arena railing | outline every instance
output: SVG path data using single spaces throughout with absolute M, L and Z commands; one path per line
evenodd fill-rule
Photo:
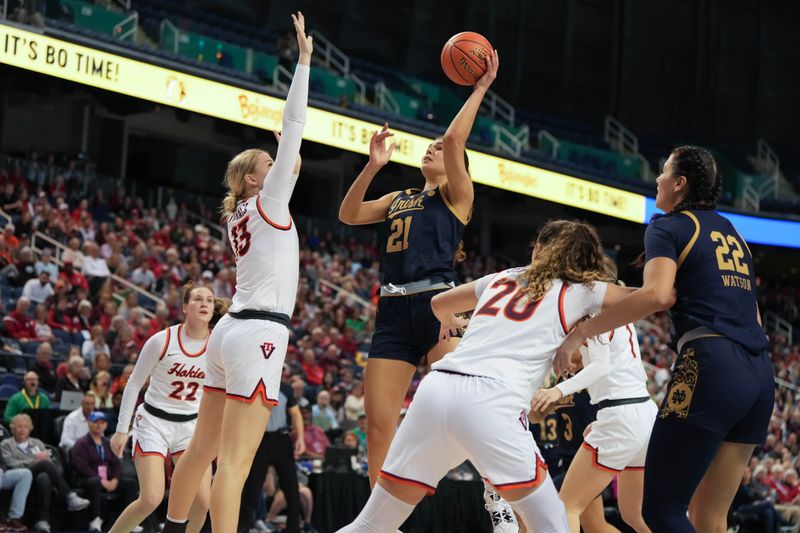
M 68 249 L 66 245 L 38 231 L 33 233 L 31 240 L 31 247 L 37 256 L 41 255 L 43 247 L 39 246 L 42 241 L 54 249 L 55 252 L 53 258 L 56 263 L 59 267 L 63 267 L 63 263 L 62 256 L 64 251 Z M 159 305 L 166 306 L 166 302 L 159 297 L 147 291 L 127 280 L 113 273 L 109 277 L 113 283 L 123 287 L 127 290 L 132 290 L 142 297 L 153 302 L 153 309 Z M 142 306 L 142 312 L 149 318 L 155 317 L 154 313 L 146 307 Z M 114 293 L 115 298 L 124 300 L 120 290 Z
M 319 294 L 320 292 L 320 286 L 324 286 L 334 291 L 337 297 L 342 294 L 343 294 L 349 299 L 360 307 L 366 316 L 372 312 L 373 307 L 372 303 L 364 299 L 358 295 L 324 279 L 317 278 L 315 284 L 315 292 Z
M 793 325 L 776 313 L 771 311 L 764 312 L 764 326 L 767 331 L 773 331 L 783 336 L 791 343 L 793 342 Z

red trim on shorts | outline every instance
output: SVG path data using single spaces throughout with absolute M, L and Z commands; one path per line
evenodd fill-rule
M 256 200 L 256 206 L 258 211 L 262 218 L 266 222 L 273 227 L 279 230 L 284 231 L 291 229 L 293 221 L 291 217 L 288 225 L 283 226 L 276 223 L 271 220 L 266 214 L 263 210 L 260 203 L 260 196 L 258 196 Z
M 602 470 L 606 471 L 610 473 L 617 474 L 623 470 L 611 468 L 601 464 L 598 459 L 598 449 L 591 446 L 591 445 L 584 441 L 582 444 L 583 447 L 593 453 L 592 457 L 593 465 L 598 468 Z
M 612 330 L 610 333 L 609 337 L 609 341 L 613 340 L 615 332 L 615 330 Z
M 181 455 L 186 451 L 185 449 L 169 454 L 173 457 L 176 457 Z
M 625 470 L 630 470 L 639 471 L 643 471 L 645 468 L 645 466 L 639 466 L 631 467 L 633 466 L 629 466 L 624 469 Z
M 378 476 L 396 482 L 407 485 L 413 486 L 424 489 L 429 496 L 434 494 L 436 489 L 428 485 L 418 481 L 394 475 L 383 470 L 379 470 Z
M 230 393 L 226 393 L 227 398 L 230 399 L 240 401 L 247 403 L 252 403 L 259 394 L 266 405 L 271 405 L 275 406 L 279 403 L 278 400 L 271 399 L 267 396 L 266 387 L 262 379 L 259 379 L 258 383 L 251 394 L 248 396 L 239 395 Z
M 165 356 L 170 343 L 171 332 L 171 328 L 167 328 L 166 331 L 166 341 L 163 349 L 159 357 L 159 361 L 163 359 Z
M 143 451 L 138 441 L 137 441 L 134 447 L 132 458 L 134 459 L 138 456 L 158 456 L 165 460 L 166 460 L 166 456 L 159 452 L 149 452 Z
M 510 490 L 522 488 L 534 488 L 539 486 L 546 477 L 546 476 L 539 476 L 541 470 L 547 471 L 548 467 L 538 454 L 536 457 L 536 465 L 533 479 L 522 481 L 499 484 L 494 484 L 487 480 L 491 484 L 492 484 L 497 491 Z
M 634 348 L 633 339 L 633 332 L 632 332 L 630 324 L 626 324 L 626 329 L 628 330 L 629 336 L 629 342 L 632 355 L 635 360 L 636 357 L 636 353 Z
M 182 323 L 178 326 L 177 333 L 177 337 L 179 346 L 184 355 L 188 357 L 197 357 L 203 355 L 206 350 L 210 336 L 210 334 L 206 339 L 206 341 L 203 347 L 198 353 L 194 354 L 189 353 L 184 347 L 181 340 L 181 329 L 183 325 Z
M 563 330 L 565 334 L 569 334 L 569 329 L 566 321 L 564 309 L 564 305 L 565 293 L 570 284 L 562 282 L 562 286 L 559 293 L 558 302 L 558 311 L 561 325 Z
M 226 393 L 226 389 L 224 388 L 213 387 L 208 385 L 204 385 L 203 387 L 203 391 L 206 392 L 219 392 Z

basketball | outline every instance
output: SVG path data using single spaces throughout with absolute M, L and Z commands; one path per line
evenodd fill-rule
M 456 84 L 465 86 L 474 85 L 481 76 L 486 72 L 487 66 L 486 57 L 493 49 L 488 40 L 478 33 L 468 31 L 456 34 L 445 43 L 441 53 L 441 62 L 444 72 L 448 78 Z

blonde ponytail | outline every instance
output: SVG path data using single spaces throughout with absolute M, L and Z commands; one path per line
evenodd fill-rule
M 244 198 L 246 188 L 245 175 L 254 173 L 259 154 L 267 154 L 263 150 L 257 149 L 248 149 L 238 154 L 228 163 L 225 175 L 224 182 L 228 190 L 220 209 L 223 221 L 227 220 L 235 211 L 237 203 Z

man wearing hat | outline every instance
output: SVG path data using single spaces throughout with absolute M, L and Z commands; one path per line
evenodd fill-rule
M 122 468 L 120 459 L 112 452 L 109 441 L 104 435 L 108 423 L 106 415 L 101 411 L 94 411 L 87 416 L 88 434 L 78 439 L 70 451 L 71 464 L 77 478 L 85 490 L 86 496 L 89 501 L 92 519 L 89 525 L 89 531 L 101 532 L 103 523 L 101 505 L 102 501 L 101 496 L 103 492 L 115 492 L 120 494 L 118 504 L 122 510 L 136 498 L 138 487 L 135 479 L 122 477 Z

